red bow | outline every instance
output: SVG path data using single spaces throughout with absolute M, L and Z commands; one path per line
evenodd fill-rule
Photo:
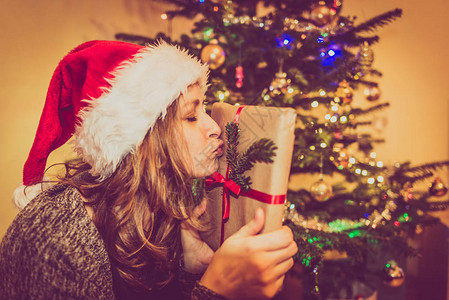
M 222 220 L 225 221 L 229 218 L 230 208 L 230 198 L 229 191 L 231 191 L 238 196 L 241 190 L 240 186 L 232 180 L 228 178 L 228 174 L 229 168 L 228 168 L 226 178 L 218 172 L 213 173 L 210 178 L 206 179 L 206 185 L 208 186 L 212 185 L 216 183 L 223 184 L 223 191 L 222 214 Z

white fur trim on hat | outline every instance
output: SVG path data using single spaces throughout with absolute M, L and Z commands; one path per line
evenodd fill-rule
M 17 187 L 14 191 L 12 199 L 15 206 L 18 210 L 20 210 L 24 208 L 27 204 L 39 194 L 49 188 L 53 186 L 50 182 L 43 181 L 43 182 L 32 185 L 27 185 L 29 186 L 23 185 L 23 184 Z
M 208 67 L 179 47 L 160 42 L 159 44 L 142 48 L 131 60 L 121 64 L 113 73 L 114 78 L 109 81 L 111 85 L 100 98 L 90 101 L 88 108 L 82 111 L 80 115 L 81 120 L 76 129 L 75 136 L 75 149 L 92 168 L 90 172 L 94 175 L 100 176 L 100 180 L 109 177 L 116 169 L 121 160 L 129 153 L 134 152 L 143 140 L 146 134 L 160 117 L 164 118 L 167 107 L 185 91 L 190 84 L 199 83 L 204 95 L 207 87 Z

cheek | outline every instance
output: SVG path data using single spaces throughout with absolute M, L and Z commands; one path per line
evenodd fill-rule
M 187 149 L 182 149 L 185 156 L 192 162 L 197 155 L 198 157 L 200 145 L 201 135 L 199 134 L 199 130 L 196 130 L 193 128 L 188 127 L 188 128 L 185 127 L 183 131 L 184 133 L 184 145 L 187 146 Z
M 214 145 L 206 136 L 200 126 L 191 127 L 187 128 L 187 125 L 184 129 L 185 146 L 186 145 L 188 149 L 183 150 L 184 157 L 190 166 L 191 171 L 193 176 L 198 177 L 202 177 L 207 176 L 217 170 L 218 164 L 218 160 L 214 159 L 212 153 Z

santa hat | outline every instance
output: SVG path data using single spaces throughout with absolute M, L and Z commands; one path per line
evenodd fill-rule
M 74 135 L 75 150 L 82 156 L 83 160 L 92 166 L 91 174 L 99 176 L 99 180 L 103 180 L 111 175 L 125 156 L 135 150 L 158 119 L 165 116 L 167 107 L 185 91 L 190 84 L 198 83 L 204 94 L 207 87 L 208 67 L 179 47 L 160 42 L 155 45 L 145 47 L 119 41 L 91 41 L 78 46 L 63 58 L 57 67 L 52 77 L 34 142 L 23 170 L 23 185 L 16 189 L 13 199 L 18 208 L 22 208 L 42 190 L 42 182 L 47 159 L 50 153 L 68 141 Z

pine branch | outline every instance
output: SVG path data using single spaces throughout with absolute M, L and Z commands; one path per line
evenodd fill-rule
M 134 43 L 140 45 L 144 45 L 150 43 L 152 43 L 156 40 L 145 36 L 131 34 L 123 33 L 118 33 L 114 35 L 117 40 L 124 41 Z
M 365 43 L 365 42 L 369 44 L 369 45 L 373 45 L 379 41 L 379 37 L 377 35 L 369 37 L 363 37 L 355 35 L 349 33 L 345 33 L 343 34 L 335 37 L 334 40 L 337 41 L 343 42 L 345 45 L 355 47 L 355 46 L 359 46 Z
M 445 210 L 449 208 L 449 200 L 445 200 L 447 201 L 441 201 L 430 203 L 429 202 L 429 206 L 428 210 L 431 211 L 441 211 Z
M 395 182 L 403 185 L 408 182 L 413 183 L 420 181 L 433 176 L 433 171 L 449 166 L 449 161 L 441 161 L 437 162 L 428 163 L 413 167 L 410 167 L 410 162 L 403 163 L 401 167 L 395 171 L 393 175 L 389 178 L 391 182 Z
M 273 163 L 272 157 L 276 155 L 274 151 L 277 149 L 273 141 L 265 138 L 260 139 L 255 142 L 241 155 L 238 152 L 237 147 L 239 143 L 240 130 L 238 124 L 234 122 L 230 122 L 226 124 L 225 128 L 227 140 L 227 148 L 226 159 L 230 169 L 229 178 L 238 184 L 244 191 L 250 190 L 251 180 L 250 176 L 245 176 L 244 173 L 252 168 L 256 162 Z
M 350 29 L 347 33 L 354 34 L 354 35 L 358 33 L 365 32 L 373 32 L 379 27 L 381 27 L 387 25 L 392 22 L 396 19 L 401 17 L 402 15 L 402 9 L 397 8 L 395 9 L 387 12 L 373 18 Z
M 360 126 L 368 126 L 372 125 L 372 122 L 370 121 L 363 121 L 359 122 L 349 123 L 348 122 L 347 127 L 355 129 Z
M 272 163 L 273 161 L 272 157 L 276 156 L 275 150 L 278 149 L 272 140 L 266 138 L 262 138 L 255 142 L 243 153 L 242 158 L 242 165 L 255 163 L 258 162 L 268 163 Z M 250 169 L 253 166 L 241 170 L 244 172 Z
M 441 168 L 449 166 L 449 160 L 447 161 L 443 161 L 427 163 L 416 166 L 415 167 L 406 169 L 406 172 L 412 172 L 410 173 L 421 172 L 430 170 L 434 170 L 441 169 Z
M 387 102 L 387 103 L 378 104 L 378 105 L 371 107 L 367 109 L 363 109 L 357 108 L 351 110 L 351 112 L 352 114 L 360 116 L 360 115 L 364 115 L 372 113 L 376 111 L 379 111 L 385 108 L 390 106 L 390 103 Z
M 403 185 L 406 183 L 409 183 L 413 185 L 414 183 L 425 180 L 426 179 L 434 176 L 434 173 L 432 172 L 425 172 L 412 176 L 403 175 L 401 176 L 395 176 L 393 180 Z

